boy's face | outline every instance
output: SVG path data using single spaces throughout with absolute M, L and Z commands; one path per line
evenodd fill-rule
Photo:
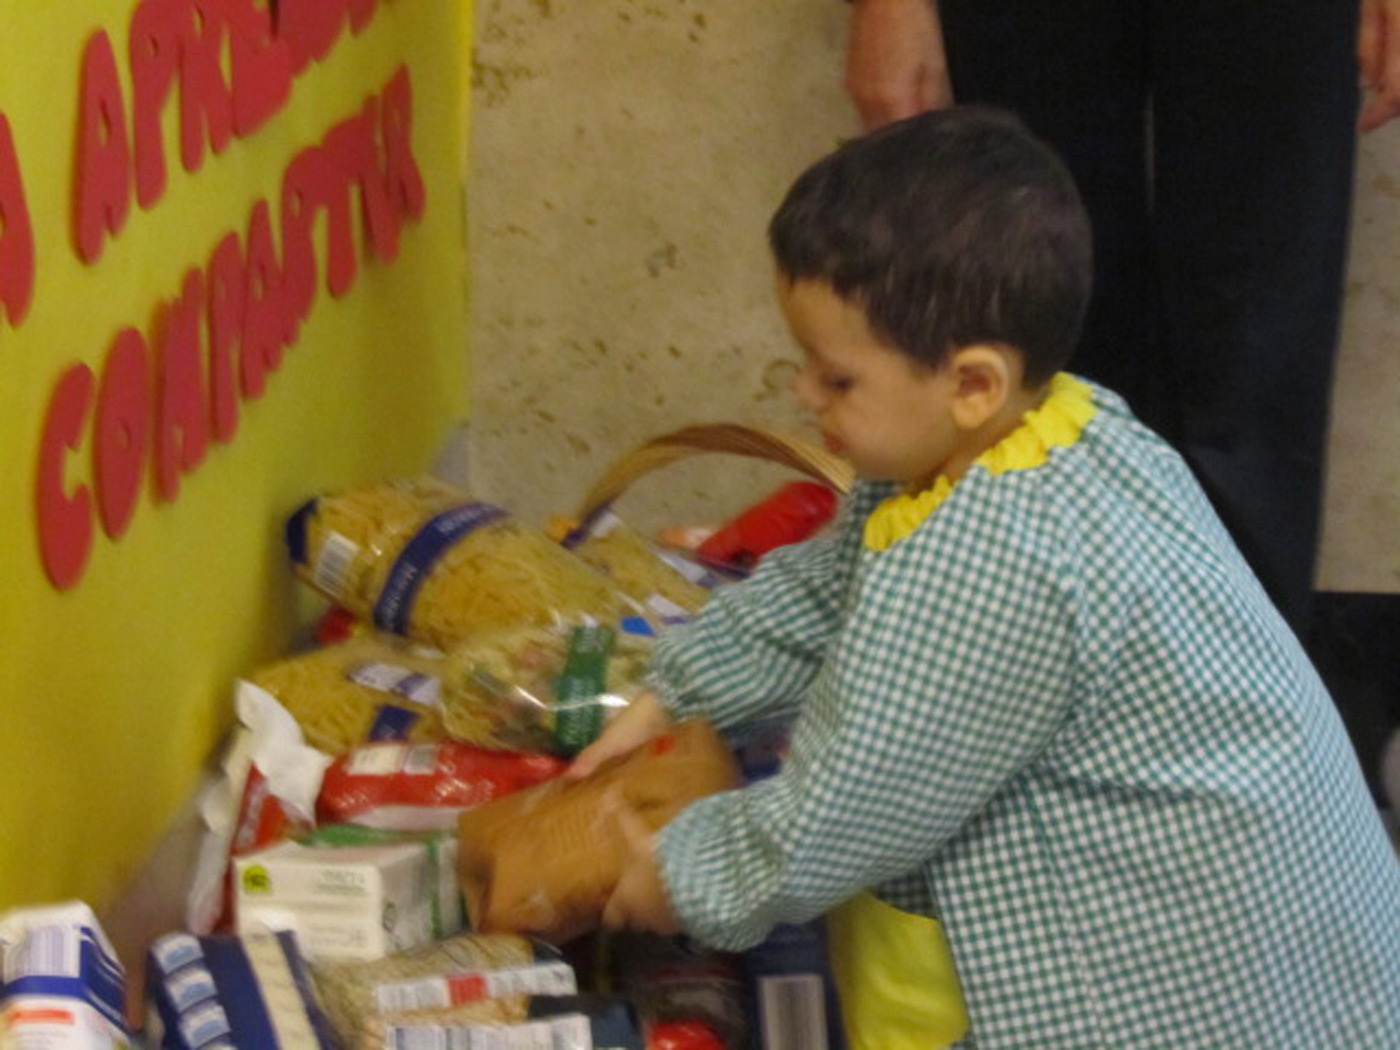
M 958 447 L 959 436 L 951 412 L 955 381 L 949 368 L 931 369 L 901 353 L 872 331 L 862 308 L 841 298 L 826 281 L 794 280 L 778 276 L 778 297 L 789 327 L 806 358 L 795 384 L 797 397 L 819 425 L 828 447 L 849 459 L 861 477 L 926 485 L 944 471 Z

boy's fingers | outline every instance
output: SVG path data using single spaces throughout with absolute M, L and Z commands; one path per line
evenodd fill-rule
M 606 928 L 648 930 L 647 909 L 642 888 L 644 883 L 638 879 L 638 871 L 652 862 L 653 852 L 652 831 L 632 806 L 627 802 L 620 789 L 614 788 L 607 793 L 602 802 L 603 813 L 615 822 L 623 841 L 624 855 L 621 879 L 604 907 L 601 921 Z
M 578 753 L 562 773 L 562 779 L 569 781 L 582 779 L 592 774 L 600 763 L 597 754 L 597 743 L 588 746 Z
M 666 731 L 670 724 L 670 718 L 660 706 L 654 695 L 644 691 L 637 696 L 625 710 L 605 728 L 601 736 L 578 754 L 563 774 L 564 780 L 578 780 L 590 775 L 609 760 L 626 754 Z
M 583 749 L 577 754 L 562 775 L 565 780 L 577 780 L 589 776 L 608 760 L 630 749 L 619 745 L 614 738 L 606 734 Z
M 628 929 L 630 920 L 624 899 L 624 895 L 615 891 L 607 901 L 601 917 L 601 926 L 610 929 Z
M 625 846 L 630 854 L 650 857 L 653 849 L 651 830 L 636 811 L 626 801 L 619 791 L 615 791 L 609 795 L 607 804 L 609 812 L 613 815 L 622 834 Z

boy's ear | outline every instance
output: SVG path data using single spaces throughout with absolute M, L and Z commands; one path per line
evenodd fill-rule
M 988 344 L 974 344 L 955 351 L 949 363 L 954 381 L 952 413 L 955 424 L 962 430 L 978 429 L 999 414 L 1020 382 L 1018 364 L 1004 348 Z

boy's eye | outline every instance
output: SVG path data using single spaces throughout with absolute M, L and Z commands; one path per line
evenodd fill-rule
M 832 392 L 839 393 L 843 393 L 849 391 L 855 383 L 851 377 L 842 375 L 827 375 L 822 377 L 821 383 L 824 388 Z

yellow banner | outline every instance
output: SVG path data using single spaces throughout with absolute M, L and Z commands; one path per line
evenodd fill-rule
M 285 650 L 313 607 L 292 583 L 282 539 L 283 521 L 317 491 L 424 469 L 466 406 L 464 182 L 468 5 L 437 0 L 278 0 L 275 20 L 266 0 L 0 0 L 0 653 L 0 907 L 77 896 L 101 907 L 116 894 L 186 800 L 231 720 L 232 678 Z

